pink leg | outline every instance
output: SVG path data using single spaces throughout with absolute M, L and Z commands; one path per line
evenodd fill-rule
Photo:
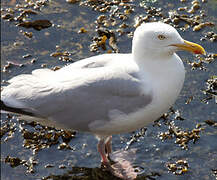
M 112 151 L 112 136 L 108 137 L 108 139 L 105 145 L 106 153 L 109 155 Z
M 100 139 L 98 145 L 97 146 L 99 154 L 100 152 L 101 159 L 103 164 L 108 164 L 109 162 L 109 161 L 106 154 L 105 149 L 105 140 L 104 139 Z

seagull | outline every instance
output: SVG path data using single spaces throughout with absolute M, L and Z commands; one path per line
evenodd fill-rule
M 176 51 L 182 50 L 197 54 L 205 54 L 204 48 L 197 44 L 184 40 L 179 34 L 175 28 L 167 24 L 160 22 L 143 23 L 135 30 L 132 42 L 132 52 L 127 54 L 116 53 L 110 54 L 104 54 L 91 57 L 75 62 L 56 71 L 48 69 L 36 69 L 30 74 L 21 74 L 9 80 L 9 85 L 3 88 L 1 95 L 1 110 L 14 113 L 21 114 L 24 119 L 36 121 L 43 125 L 54 127 L 60 129 L 81 131 L 91 133 L 98 137 L 98 150 L 103 164 L 109 164 L 110 160 L 109 155 L 112 151 L 112 135 L 117 134 L 131 132 L 148 125 L 152 122 L 157 119 L 173 105 L 179 94 L 182 88 L 185 77 L 185 70 L 182 62 Z

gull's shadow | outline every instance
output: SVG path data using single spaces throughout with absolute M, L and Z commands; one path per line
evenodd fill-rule
M 69 171 L 64 174 L 60 175 L 50 175 L 41 179 L 46 180 L 50 179 L 54 180 L 124 180 L 115 176 L 110 172 L 97 167 L 96 168 L 78 167 L 72 167 L 72 170 L 67 170 Z M 160 174 L 156 172 L 153 172 L 149 174 L 144 174 L 144 173 L 136 178 L 135 180 L 155 180 L 158 176 L 159 178 Z
M 54 180 L 121 180 L 120 178 L 116 177 L 111 173 L 110 172 L 97 167 L 96 168 L 78 167 L 72 167 L 72 170 L 70 170 L 66 173 L 62 175 L 51 175 L 43 178 L 43 180 L 53 179 Z
M 111 159 L 113 162 L 109 168 L 101 167 L 102 168 L 96 167 L 97 168 L 79 167 L 72 167 L 72 169 L 67 171 L 65 174 L 59 175 L 52 175 L 45 177 L 43 177 L 43 180 L 53 179 L 54 180 L 124 180 L 149 180 L 149 179 L 153 180 L 157 178 L 160 174 L 156 172 L 152 172 L 149 174 L 145 174 L 143 170 L 143 168 L 133 166 L 133 162 L 135 161 L 135 157 L 136 149 L 126 151 L 122 150 L 116 151 L 111 154 Z

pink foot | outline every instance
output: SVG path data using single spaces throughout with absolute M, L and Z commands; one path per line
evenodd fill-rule
M 111 141 L 112 137 L 110 135 L 109 140 L 108 138 L 106 142 L 106 138 L 104 138 L 100 139 L 97 147 L 101 157 L 102 167 L 106 169 L 112 173 L 115 176 L 125 180 L 133 180 L 137 177 L 137 173 L 135 172 L 133 167 L 130 162 L 130 161 L 125 160 L 124 158 L 120 156 L 115 158 L 114 161 L 116 162 L 112 163 L 109 159 L 109 154 L 110 154 L 112 150 L 111 145 Z M 121 155 L 120 153 L 119 155 Z

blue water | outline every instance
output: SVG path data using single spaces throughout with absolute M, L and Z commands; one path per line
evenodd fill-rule
M 167 131 L 168 127 L 161 121 L 162 126 L 160 127 L 150 124 L 144 137 L 140 138 L 138 142 L 133 143 L 130 148 L 137 148 L 136 158 L 134 164 L 144 169 L 144 174 L 149 174 L 152 172 L 157 172 L 162 175 L 154 178 L 163 180 L 200 179 L 215 179 L 212 169 L 217 169 L 217 128 L 204 123 L 205 120 L 217 120 L 217 107 L 214 99 L 209 100 L 207 104 L 200 101 L 206 97 L 202 92 L 206 87 L 205 81 L 212 75 L 217 75 L 217 63 L 215 61 L 210 64 L 205 64 L 206 71 L 198 69 L 194 70 L 185 62 L 188 60 L 196 60 L 196 57 L 184 52 L 178 53 L 184 61 L 186 69 L 186 78 L 184 86 L 180 95 L 173 108 L 180 110 L 181 114 L 184 119 L 183 121 L 176 120 L 175 124 L 183 130 L 191 130 L 195 128 L 196 124 L 201 123 L 205 130 L 200 133 L 200 138 L 195 144 L 191 141 L 188 145 L 188 150 L 184 150 L 174 143 L 175 138 L 163 142 L 158 138 L 159 133 Z M 29 73 L 34 69 L 40 68 L 42 64 L 46 64 L 49 69 L 55 66 L 64 66 L 68 62 L 62 62 L 55 58 L 49 55 L 56 50 L 56 45 L 59 45 L 63 51 L 68 51 L 72 53 L 71 58 L 77 60 L 104 52 L 101 49 L 97 52 L 90 52 L 89 47 L 92 37 L 96 35 L 94 22 L 101 13 L 94 11 L 89 7 L 79 5 L 78 3 L 74 4 L 69 4 L 63 0 L 59 1 L 55 0 L 49 2 L 42 10 L 40 14 L 28 17 L 31 19 L 49 19 L 55 26 L 39 31 L 20 27 L 16 27 L 14 22 L 1 21 L 1 56 L 2 70 L 4 65 L 9 61 L 25 64 L 22 68 L 16 66 L 11 68 L 9 72 L 2 73 L 2 80 L 7 80 L 16 75 L 23 73 Z M 100 159 L 96 147 L 97 141 L 93 135 L 78 132 L 69 144 L 75 150 L 58 150 L 58 144 L 41 150 L 34 155 L 32 150 L 23 147 L 23 137 L 20 129 L 21 123 L 16 118 L 11 120 L 15 125 L 15 131 L 13 137 L 4 142 L 4 140 L 9 134 L 4 135 L 1 140 L 1 176 L 3 180 L 18 179 L 40 179 L 51 174 L 60 175 L 64 174 L 73 167 L 85 167 L 94 168 L 100 166 Z M 204 41 L 199 40 L 206 32 L 211 31 L 217 32 L 216 26 L 214 27 L 207 27 L 198 32 L 193 32 L 191 28 L 185 32 L 179 31 L 183 38 L 200 44 L 210 53 L 217 53 L 216 42 Z M 35 173 L 28 173 L 26 167 L 21 165 L 13 168 L 3 160 L 9 155 L 25 160 L 29 160 L 32 156 L 39 163 L 33 167 Z M 189 171 L 183 175 L 176 176 L 167 170 L 166 163 L 170 162 L 174 162 L 179 159 L 184 159 L 188 161 L 189 166 Z M 203 4 L 202 9 L 207 15 L 204 20 L 217 23 L 216 12 L 216 0 L 211 0 Z M 147 5 L 162 7 L 165 14 L 170 10 L 176 9 L 181 6 L 191 6 L 190 2 L 185 3 L 166 1 L 162 2 L 158 1 Z M 125 148 L 133 133 L 130 133 L 113 136 L 113 146 L 114 150 Z M 119 52 L 130 52 L 131 46 L 131 39 L 124 35 L 117 37 Z M 127 23 L 132 24 L 135 16 L 146 14 L 138 1 L 134 3 L 136 11 L 129 16 Z M 24 36 L 19 32 L 20 30 L 33 32 L 33 38 L 29 39 Z M 77 32 L 81 27 L 85 27 L 88 32 L 84 34 L 78 34 Z M 186 100 L 193 95 L 194 98 L 190 104 L 185 104 Z M 1 120 L 2 125 L 8 122 L 3 114 Z M 63 163 L 67 168 L 62 170 L 57 167 Z M 48 164 L 53 164 L 54 168 L 43 168 Z M 1 4 L 3 8 L 10 6 L 5 2 Z M 34 64 L 29 63 L 32 58 L 37 58 Z M 31 58 L 22 58 L 26 54 L 31 54 Z M 18 46 L 13 45 L 17 42 Z M 24 1 L 17 1 L 21 3 Z M 23 126 L 28 129 L 29 127 Z

